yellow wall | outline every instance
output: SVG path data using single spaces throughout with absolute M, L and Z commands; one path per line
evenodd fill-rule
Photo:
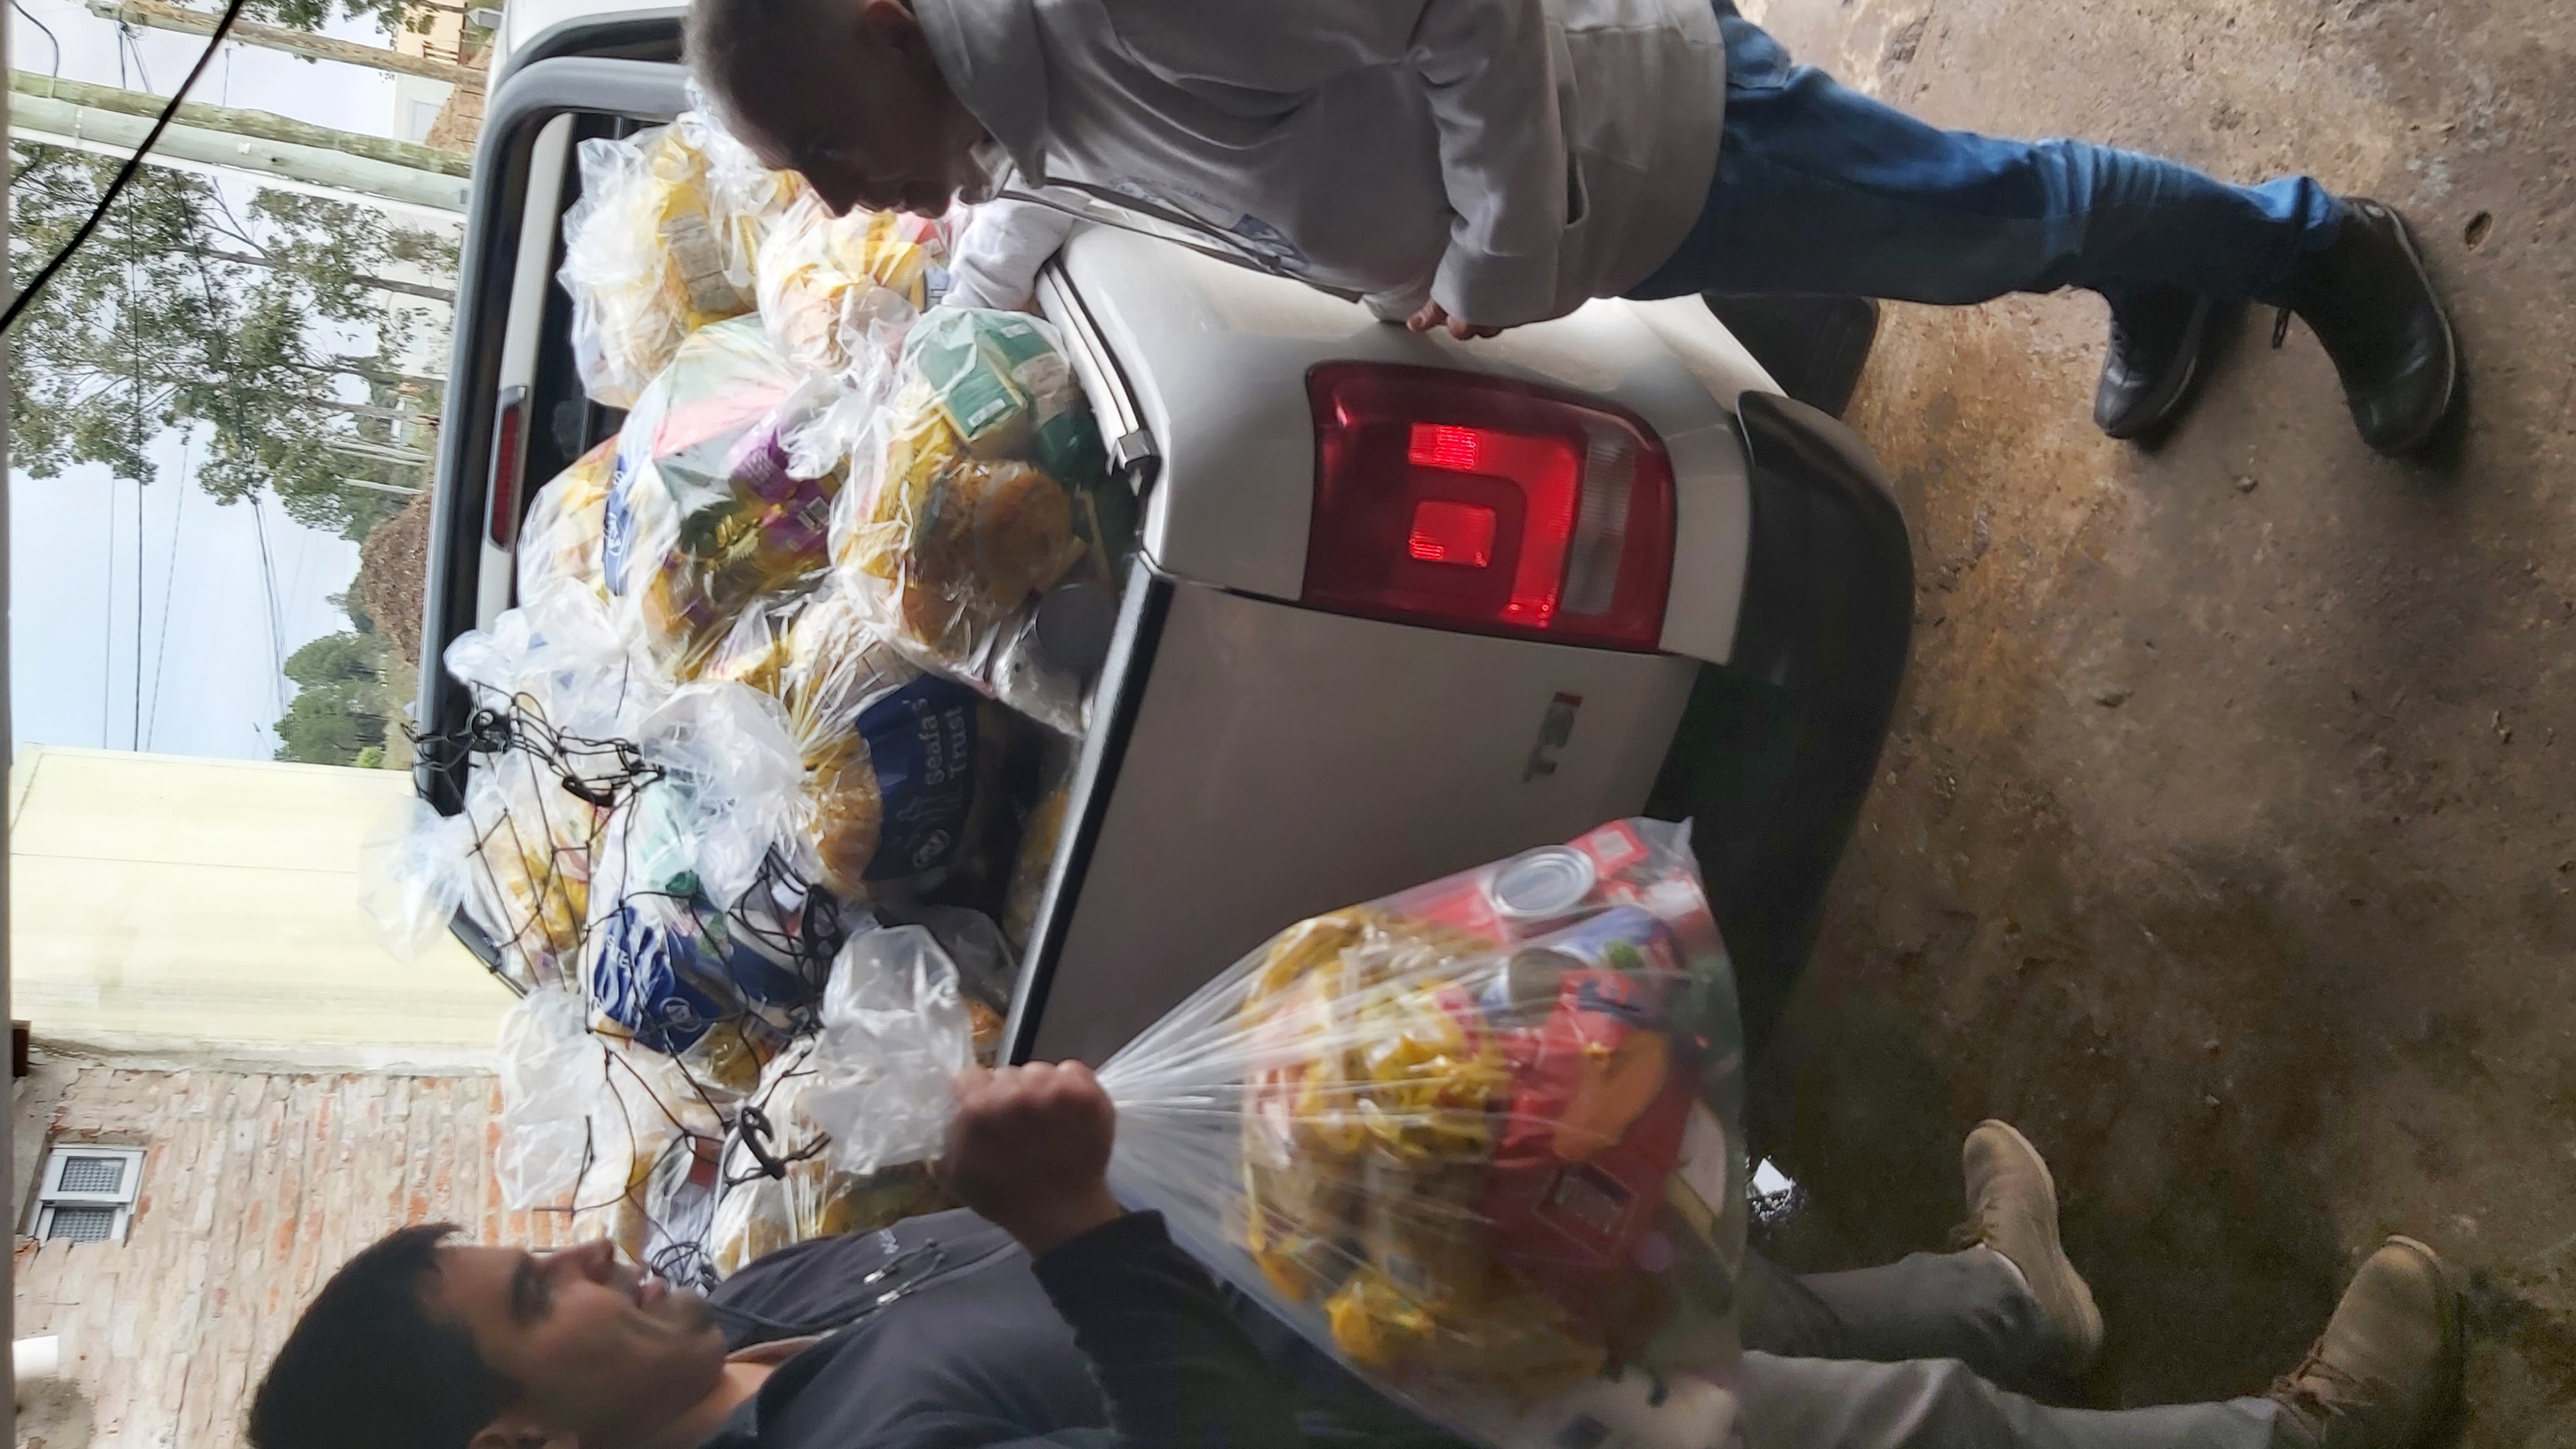
M 411 788 L 406 772 L 30 746 L 11 769 L 12 1006 L 38 1037 L 109 1044 L 156 1043 L 199 1049 L 308 1048 L 465 1062 L 488 1052 L 511 995 L 450 939 L 413 964 L 397 961 L 378 942 L 356 896 L 362 843 L 385 829 Z

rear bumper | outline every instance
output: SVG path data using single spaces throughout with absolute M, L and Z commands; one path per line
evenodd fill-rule
M 1712 902 L 1738 973 L 1749 1051 L 1760 1050 L 1815 942 L 1831 877 L 1865 800 L 1902 683 L 1914 613 L 1910 537 L 1886 475 L 1854 433 L 1823 412 L 1775 395 L 1747 393 L 1738 400 L 1737 421 L 1749 463 L 1750 545 L 1742 610 L 1729 663 L 1702 671 L 1656 791 L 1656 812 L 1696 819 L 1694 840 Z

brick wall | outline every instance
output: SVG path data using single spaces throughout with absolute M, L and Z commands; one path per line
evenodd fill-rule
M 97 1064 L 78 1069 L 52 1110 L 52 1138 L 145 1147 L 136 1211 L 123 1244 L 17 1243 L 15 1276 L 18 1337 L 59 1335 L 64 1368 L 95 1449 L 220 1449 L 237 1444 L 250 1390 L 302 1306 L 340 1262 L 396 1226 L 452 1219 L 479 1240 L 551 1246 L 565 1230 L 560 1216 L 505 1211 L 489 1168 L 498 1129 L 497 1083 L 490 1077 L 133 1069 Z M 42 1430 L 21 1419 L 22 1446 Z M 47 1123 L 21 1121 L 21 1133 L 45 1131 Z M 77 1425 L 66 1425 L 61 1444 L 77 1440 Z

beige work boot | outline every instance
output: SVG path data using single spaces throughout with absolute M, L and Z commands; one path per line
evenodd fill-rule
M 1960 1246 L 1981 1244 L 2007 1259 L 2019 1272 L 2045 1319 L 2064 1345 L 2070 1371 L 2079 1378 L 2089 1369 L 2100 1349 L 2104 1326 L 2092 1293 L 2061 1248 L 2054 1181 L 2044 1160 L 2024 1136 L 2006 1122 L 1988 1119 L 1969 1133 L 1962 1151 L 1968 1218 L 1955 1237 Z
M 2392 1236 L 2357 1272 L 2328 1323 L 2300 1366 L 2274 1384 L 2269 1395 L 2282 1406 L 2278 1438 L 2306 1449 L 2405 1449 L 2419 1442 L 2448 1406 L 2461 1380 L 2463 1347 L 2457 1302 L 2434 1250 L 2408 1237 Z

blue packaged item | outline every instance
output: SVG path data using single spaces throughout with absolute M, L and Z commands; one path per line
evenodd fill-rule
M 924 675 L 865 706 L 856 721 L 882 799 L 882 823 L 876 849 L 864 875 L 870 882 L 907 878 L 948 867 L 959 849 L 973 803 L 979 749 L 982 745 L 981 697 L 964 685 L 937 675 Z

